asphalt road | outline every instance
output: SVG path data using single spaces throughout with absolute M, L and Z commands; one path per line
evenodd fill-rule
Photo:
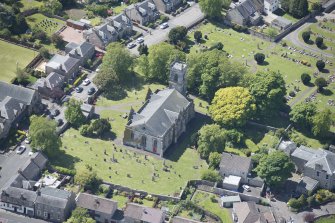
M 49 222 L 37 219 L 31 218 L 21 215 L 20 215 L 0 209 L 0 223 L 47 223 Z
M 192 27 L 192 26 L 205 18 L 204 14 L 202 13 L 198 4 L 194 4 L 183 12 L 175 17 L 170 17 L 170 19 L 168 22 L 169 27 L 165 29 L 160 29 L 158 26 L 155 30 L 151 30 L 151 34 L 147 33 L 148 32 L 143 31 L 144 44 L 148 46 L 152 45 L 157 44 L 166 40 L 167 40 L 169 31 L 173 28 L 177 26 L 184 26 L 188 28 Z M 135 55 L 138 55 L 138 49 L 137 51 L 138 46 L 137 46 L 129 50 Z

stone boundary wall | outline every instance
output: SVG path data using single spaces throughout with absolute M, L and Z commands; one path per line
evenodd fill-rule
M 247 124 L 250 125 L 260 128 L 265 129 L 271 131 L 277 131 L 275 130 L 279 129 L 274 127 L 261 124 L 251 121 L 248 121 Z

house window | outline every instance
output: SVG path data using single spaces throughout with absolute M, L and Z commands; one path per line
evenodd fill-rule
M 142 136 L 141 141 L 141 145 L 144 147 L 146 147 L 146 136 Z
M 157 143 L 158 145 L 157 139 L 154 139 L 153 144 L 153 152 L 156 153 L 157 151 Z
M 37 210 L 37 215 L 40 216 L 41 216 L 41 211 L 39 210 Z
M 48 217 L 48 213 L 46 212 L 44 212 L 44 217 L 47 218 Z
M 321 175 L 320 174 L 319 170 L 318 172 L 317 170 L 317 176 Z
M 326 175 L 326 179 L 328 180 L 329 179 L 329 175 Z
M 134 140 L 134 132 L 132 130 L 131 135 L 131 139 Z

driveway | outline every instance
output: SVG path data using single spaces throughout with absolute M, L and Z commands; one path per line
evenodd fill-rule
M 315 18 L 318 21 L 323 19 L 324 18 L 328 18 L 329 16 L 330 15 L 326 14 L 322 16 L 316 16 L 316 17 L 309 20 L 304 24 L 289 34 L 283 39 L 291 42 L 295 45 L 301 48 L 306 49 L 312 52 L 329 58 L 333 58 L 334 56 L 335 55 L 331 53 L 327 53 L 320 49 L 314 46 L 306 44 L 304 41 L 299 39 L 299 33 L 303 30 L 309 27 L 311 24 L 316 23 Z
M 83 91 L 79 93 L 75 92 L 77 91 L 72 91 L 71 93 L 71 97 L 76 98 L 74 99 L 79 100 L 83 102 L 87 102 L 89 97 L 90 97 L 87 93 L 88 90 L 93 87 L 97 90 L 98 89 L 93 82 L 94 77 L 96 76 L 97 72 L 93 71 L 87 75 L 87 77 L 91 82 L 88 86 L 83 85 L 83 81 L 79 86 L 83 88 Z M 92 94 L 91 97 L 93 96 Z
M 172 18 L 168 21 L 169 27 L 165 29 L 160 29 L 159 26 L 156 30 L 151 30 L 151 34 L 147 33 L 144 33 L 144 43 L 148 46 L 154 45 L 164 41 L 167 40 L 169 31 L 173 28 L 177 26 L 184 26 L 188 28 L 192 27 L 192 26 L 201 21 L 205 18 L 204 14 L 202 13 L 198 4 L 193 4 L 190 8 L 186 9 L 183 13 L 180 14 L 175 17 L 170 17 Z M 130 49 L 131 53 L 135 54 L 133 55 L 138 55 L 138 53 L 137 46 L 132 49 Z
M 0 209 L 0 223 L 47 223 L 47 221 L 31 218 L 21 215 L 20 215 Z

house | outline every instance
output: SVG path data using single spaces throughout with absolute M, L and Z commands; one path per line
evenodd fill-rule
M 278 150 L 280 150 L 284 152 L 289 156 L 294 152 L 297 147 L 297 146 L 294 142 L 290 141 L 281 141 L 281 142 L 278 147 Z
M 45 67 L 46 74 L 48 75 L 53 72 L 55 72 L 65 77 L 65 81 L 72 83 L 76 77 L 79 71 L 80 61 L 79 59 L 74 58 L 69 55 L 62 55 L 56 54 L 49 60 Z
M 221 207 L 230 208 L 232 207 L 234 203 L 239 202 L 241 202 L 241 199 L 239 195 L 234 195 L 236 196 L 222 196 L 221 199 Z
M 193 102 L 187 99 L 183 94 L 186 87 L 186 65 L 175 61 L 172 66 L 170 77 L 170 89 L 161 90 L 156 93 L 152 93 L 146 102 L 137 113 L 131 112 L 129 116 L 129 120 L 125 128 L 123 142 L 126 145 L 154 153 L 161 156 L 172 143 L 176 143 L 181 134 L 185 132 L 187 124 L 194 116 L 194 106 Z M 176 72 L 179 68 L 183 69 Z
M 65 77 L 55 72 L 51 72 L 47 77 L 43 77 L 37 80 L 31 87 L 32 89 L 36 90 L 43 96 L 49 98 L 61 98 L 64 94 L 62 88 L 64 85 Z
M 175 10 L 181 5 L 182 1 L 180 0 L 153 0 L 153 1 L 156 6 L 158 10 L 166 13 L 170 13 L 170 12 Z
M 144 222 L 147 223 L 163 223 L 165 218 L 165 216 L 164 212 L 159 209 L 151 208 L 137 204 L 133 203 L 128 203 L 125 209 L 124 214 L 124 218 L 123 222 L 130 223 Z
M 276 223 L 276 220 L 271 209 L 271 208 L 259 205 L 258 205 L 254 202 L 249 201 L 251 202 L 241 202 L 233 203 L 233 212 L 232 214 L 234 222 L 241 223 Z
M 241 177 L 241 182 L 243 183 L 247 183 L 248 174 L 249 174 L 252 168 L 252 162 L 251 158 L 247 157 L 245 157 L 223 152 L 221 158 L 220 165 L 220 169 L 219 171 L 222 177 L 228 177 L 231 175 L 239 177 Z
M 229 190 L 236 191 L 238 191 L 241 181 L 241 177 L 240 176 L 228 175 L 230 176 L 225 176 L 222 182 L 222 188 Z
M 101 49 L 105 49 L 105 48 L 109 43 L 117 41 L 120 39 L 125 38 L 132 35 L 133 31 L 133 28 L 132 23 L 130 19 L 125 13 L 122 13 L 116 16 L 107 18 L 106 21 L 102 25 L 94 27 L 88 30 L 83 31 L 83 36 L 86 41 L 92 44 Z
M 200 223 L 202 222 L 198 221 L 192 219 L 188 219 L 183 217 L 177 216 L 175 216 L 174 218 L 173 216 L 172 223 Z
M 153 1 L 151 0 L 146 0 L 144 1 L 139 3 L 133 4 L 127 7 L 124 12 L 130 19 L 136 23 L 144 26 L 156 21 L 159 17 L 159 12 L 156 7 Z
M 37 91 L 19 86 L 2 82 L 0 80 L 0 140 L 6 138 L 8 135 L 10 128 L 15 127 L 20 122 L 23 117 L 28 116 L 32 113 L 39 111 L 41 99 L 39 94 Z
M 264 4 L 263 0 L 243 0 L 236 2 L 232 2 L 228 11 L 226 15 L 226 19 L 229 23 L 234 24 L 241 25 L 239 26 L 253 25 L 257 25 L 262 19 L 261 14 L 263 13 L 264 9 Z
M 293 23 L 289 20 L 283 17 L 278 16 L 278 17 L 271 22 L 271 26 L 281 31 L 284 30 L 285 30 L 291 26 L 292 24 Z
M 75 198 L 72 192 L 46 187 L 36 189 L 35 185 L 37 180 L 39 179 L 47 163 L 47 158 L 42 153 L 38 152 L 33 154 L 29 160 L 21 167 L 16 175 L 12 177 L 2 189 L 0 197 L 0 208 L 22 214 L 27 215 L 31 217 L 44 219 L 53 222 L 64 222 L 70 214 L 75 205 Z
M 298 171 L 304 175 L 319 182 L 319 187 L 326 189 L 331 190 L 335 189 L 335 153 L 326 150 L 320 149 L 314 149 L 303 146 L 301 146 L 292 153 L 291 158 L 295 164 Z
M 117 202 L 109 199 L 100 197 L 98 196 L 85 193 L 81 193 L 77 196 L 76 201 L 77 207 L 81 207 L 87 209 L 90 215 L 98 222 L 104 223 L 107 222 L 111 222 L 113 217 L 113 216 L 117 209 Z
M 279 9 L 280 4 L 280 0 L 264 0 L 264 11 L 267 15 L 268 14 L 272 13 L 278 9 Z
M 85 41 L 79 44 L 77 44 L 72 42 L 68 43 L 65 47 L 65 52 L 70 56 L 79 60 L 80 60 L 80 64 L 81 66 L 85 65 L 86 62 L 93 57 L 95 50 L 95 49 L 94 45 L 88 42 Z
M 311 178 L 307 176 L 304 176 L 299 182 L 296 188 L 296 192 L 303 194 L 308 195 L 309 192 L 314 192 L 317 188 L 319 186 L 319 182 L 318 181 Z

